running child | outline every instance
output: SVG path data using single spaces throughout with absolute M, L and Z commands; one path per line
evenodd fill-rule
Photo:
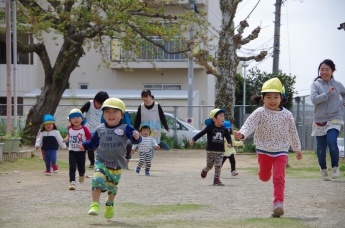
M 35 142 L 35 147 L 37 150 L 41 148 L 43 152 L 46 169 L 44 172 L 45 175 L 50 176 L 51 172 L 50 168 L 52 167 L 54 173 L 58 173 L 58 165 L 56 164 L 57 152 L 59 146 L 63 149 L 67 148 L 66 147 L 65 143 L 63 141 L 62 137 L 60 133 L 57 129 L 54 118 L 52 115 L 46 114 L 43 118 L 43 125 L 41 125 L 41 128 Z
M 79 149 L 83 151 L 97 148 L 96 157 L 92 182 L 92 203 L 88 212 L 89 215 L 100 215 L 100 207 L 99 203 L 102 190 L 107 190 L 108 194 L 104 216 L 105 218 L 110 219 L 114 216 L 114 202 L 122 172 L 122 169 L 126 168 L 127 166 L 125 157 L 126 151 L 127 140 L 130 139 L 134 145 L 141 142 L 141 135 L 132 126 L 122 123 L 122 121 L 125 111 L 125 105 L 122 100 L 115 98 L 109 98 L 104 101 L 102 108 L 104 120 L 105 122 L 99 125 L 95 130 L 94 134 L 90 140 L 79 144 Z
M 247 119 L 241 129 L 237 133 L 235 130 L 235 139 L 242 139 L 246 138 L 255 131 L 254 138 L 254 143 L 256 146 L 257 155 L 259 167 L 258 176 L 260 180 L 265 182 L 269 181 L 273 174 L 273 210 L 272 217 L 281 217 L 284 213 L 283 205 L 284 201 L 285 181 L 285 172 L 287 161 L 288 152 L 290 145 L 296 153 L 296 157 L 299 161 L 302 157 L 301 150 L 301 145 L 294 121 L 294 118 L 291 112 L 283 107 L 282 104 L 286 102 L 285 89 L 281 82 L 278 78 L 272 78 L 263 84 L 261 92 L 261 96 L 255 97 L 254 100 L 258 104 L 262 100 L 264 105 L 255 110 Z
M 214 165 L 215 169 L 213 185 L 220 186 L 225 185 L 219 180 L 220 176 L 222 164 L 223 156 L 225 151 L 224 148 L 224 136 L 228 142 L 227 147 L 231 148 L 232 147 L 230 134 L 228 130 L 223 126 L 225 109 L 214 109 L 210 112 L 209 119 L 205 119 L 206 128 L 194 136 L 189 142 L 190 146 L 193 146 L 194 142 L 207 133 L 207 138 L 206 155 L 207 153 L 206 165 L 201 172 L 201 177 L 204 178 L 207 176 L 207 172 L 213 168 Z

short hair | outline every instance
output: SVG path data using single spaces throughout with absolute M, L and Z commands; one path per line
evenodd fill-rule
M 109 97 L 108 93 L 104 91 L 101 91 L 99 92 L 95 95 L 94 100 L 95 101 L 100 102 L 98 103 L 103 104 L 105 100 L 109 98 Z
M 141 97 L 147 97 L 150 96 L 153 100 L 154 98 L 154 96 L 152 95 L 150 90 L 148 89 L 144 89 L 141 94 Z

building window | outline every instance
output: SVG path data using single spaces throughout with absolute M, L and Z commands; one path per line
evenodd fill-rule
M 144 84 L 143 87 L 143 89 L 158 90 L 182 90 L 182 85 L 180 84 Z
M 79 83 L 79 89 L 88 89 L 88 83 Z

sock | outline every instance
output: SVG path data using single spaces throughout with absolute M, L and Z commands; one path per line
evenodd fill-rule
M 107 206 L 113 206 L 114 204 L 114 202 L 108 202 L 107 200 L 106 205 Z

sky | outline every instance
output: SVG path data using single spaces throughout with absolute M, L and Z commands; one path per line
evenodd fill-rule
M 332 59 L 336 66 L 336 70 L 333 75 L 335 79 L 341 82 L 345 86 L 345 30 L 338 30 L 339 24 L 345 22 L 345 0 L 286 0 L 281 9 L 281 24 L 280 55 L 279 68 L 284 73 L 296 76 L 296 82 L 295 89 L 299 96 L 308 95 L 310 86 L 312 82 L 318 75 L 318 65 L 325 59 Z M 261 0 L 256 8 L 247 20 L 249 26 L 243 35 L 245 37 L 258 26 L 262 28 L 257 39 L 243 46 L 238 53 L 239 56 L 247 56 L 259 53 L 262 49 L 267 50 L 270 55 L 272 52 L 274 29 L 275 5 L 276 0 Z M 259 0 L 243 0 L 238 6 L 238 8 L 235 19 L 235 28 L 241 20 L 247 17 Z M 272 73 L 273 57 L 267 57 L 261 62 L 252 61 L 246 69 L 247 71 L 252 68 L 255 67 L 268 73 Z

